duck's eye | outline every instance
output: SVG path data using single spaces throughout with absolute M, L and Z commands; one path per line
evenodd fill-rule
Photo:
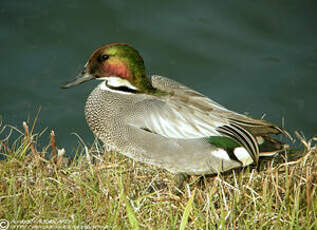
M 101 55 L 98 57 L 98 61 L 101 62 L 102 62 L 108 59 L 110 57 L 107 55 Z

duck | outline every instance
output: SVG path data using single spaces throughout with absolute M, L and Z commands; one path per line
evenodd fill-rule
M 277 140 L 276 134 L 292 138 L 285 129 L 265 120 L 253 118 L 230 110 L 202 94 L 172 79 L 158 75 L 148 76 L 143 59 L 137 50 L 128 44 L 124 43 L 110 43 L 99 48 L 93 52 L 82 70 L 75 79 L 64 84 L 61 88 L 66 89 L 91 80 L 100 80 L 99 85 L 89 94 L 85 107 L 85 117 L 91 130 L 102 142 L 113 150 L 137 161 L 164 169 L 176 175 L 197 175 L 218 174 L 253 164 L 258 165 L 260 157 L 273 156 L 285 150 L 287 145 Z

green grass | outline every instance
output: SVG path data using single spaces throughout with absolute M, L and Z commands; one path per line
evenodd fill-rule
M 76 226 L 95 226 L 95 228 L 118 229 L 317 229 L 317 147 L 312 145 L 311 141 L 300 140 L 307 147 L 301 152 L 297 151 L 296 155 L 302 155 L 297 160 L 288 162 L 282 157 L 261 163 L 260 171 L 250 167 L 224 174 L 202 178 L 192 177 L 181 193 L 176 196 L 172 182 L 172 175 L 164 170 L 135 162 L 117 153 L 110 152 L 104 153 L 102 145 L 98 142 L 89 147 L 80 145 L 75 153 L 78 157 L 73 160 L 66 158 L 63 151 L 56 149 L 54 135 L 51 133 L 51 140 L 47 147 L 38 151 L 37 142 L 41 135 L 47 136 L 47 133 L 33 134 L 33 126 L 30 130 L 25 123 L 23 131 L 19 131 L 21 136 L 15 140 L 4 139 L 0 141 L 0 154 L 5 155 L 8 159 L 0 161 L 0 219 L 6 219 L 13 225 L 19 221 L 30 221 L 23 226 L 27 229 L 39 222 L 42 226 L 44 221 L 66 222 L 70 229 Z

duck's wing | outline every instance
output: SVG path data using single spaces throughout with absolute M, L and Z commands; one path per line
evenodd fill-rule
M 277 134 L 287 132 L 280 128 L 266 121 L 255 119 L 233 112 L 229 110 L 198 92 L 175 81 L 161 76 L 152 76 L 152 83 L 153 87 L 168 93 L 168 96 L 155 97 L 149 98 L 136 105 L 135 109 L 142 112 L 142 118 L 133 121 L 133 125 L 148 131 L 170 138 L 190 139 L 203 137 L 218 136 L 225 136 L 233 139 L 246 148 L 255 163 L 257 163 L 259 155 L 259 147 L 255 136 L 265 135 L 271 133 Z
M 163 76 L 153 75 L 151 79 L 152 81 L 152 85 L 153 87 L 168 93 L 172 96 L 174 96 L 186 103 L 192 104 L 196 107 L 202 110 L 211 111 L 215 109 L 223 110 L 225 111 L 229 111 L 223 106 L 214 101 L 200 93 L 176 81 Z
M 264 120 L 256 119 L 234 112 L 228 109 L 207 97 L 200 93 L 178 82 L 168 78 L 156 75 L 152 76 L 152 84 L 154 87 L 167 92 L 183 101 L 194 106 L 199 109 L 212 112 L 210 114 L 224 119 L 231 123 L 238 125 L 243 127 L 249 131 L 254 135 L 277 134 L 281 133 L 290 138 L 291 138 L 287 131 L 271 123 Z
M 291 139 L 291 137 L 287 131 L 271 123 L 264 120 L 256 119 L 234 112 L 228 109 L 207 97 L 200 93 L 171 79 L 165 77 L 154 75 L 152 78 L 152 85 L 156 88 L 169 93 L 176 98 L 200 110 L 210 112 L 209 115 L 211 116 L 215 116 L 222 119 L 231 124 L 235 124 L 244 128 L 256 136 L 270 134 L 279 134 L 281 133 Z

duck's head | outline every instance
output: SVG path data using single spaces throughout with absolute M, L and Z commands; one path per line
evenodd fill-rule
M 141 93 L 146 93 L 152 91 L 153 89 L 147 77 L 143 60 L 137 50 L 127 44 L 121 43 L 111 43 L 97 49 L 90 57 L 87 63 L 85 64 L 84 69 L 75 79 L 62 86 L 65 89 L 93 79 L 104 80 L 107 87 L 115 89 L 123 89 L 130 90 Z

